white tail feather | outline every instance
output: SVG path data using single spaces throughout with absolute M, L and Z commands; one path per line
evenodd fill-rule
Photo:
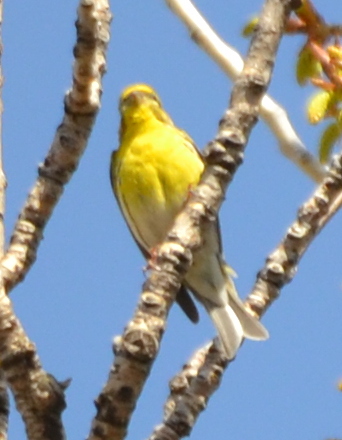
M 260 321 L 253 316 L 247 311 L 239 297 L 235 296 L 229 296 L 229 304 L 233 310 L 241 324 L 243 331 L 243 337 L 254 340 L 263 340 L 268 339 L 269 335 L 267 330 L 261 323 Z
M 238 349 L 241 344 L 244 335 L 242 327 L 240 321 L 237 316 L 229 305 L 222 307 L 216 307 L 208 306 L 207 309 L 211 317 L 218 332 L 220 340 L 222 344 L 225 353 L 228 359 L 233 359 L 235 356 Z
M 218 307 L 205 302 L 205 305 L 217 330 L 218 334 L 225 353 L 228 359 L 233 359 L 244 337 L 249 339 L 258 340 L 264 340 L 268 338 L 268 333 L 264 326 L 246 310 L 241 300 L 237 297 L 229 296 L 229 305 Z

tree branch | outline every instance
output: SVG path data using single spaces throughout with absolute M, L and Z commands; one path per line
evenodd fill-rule
M 170 381 L 170 394 L 164 408 L 164 418 L 162 423 L 155 428 L 148 440 L 178 440 L 186 436 L 189 436 L 194 425 L 201 412 L 206 408 L 208 401 L 213 393 L 218 389 L 224 372 L 227 366 L 227 360 L 222 357 L 222 354 L 215 344 L 208 344 L 196 352 L 177 375 Z
M 321 231 L 326 224 L 336 213 L 342 207 L 342 153 L 334 157 L 328 171 L 326 176 L 310 198 L 299 208 L 297 218 L 288 229 L 284 238 L 272 253 L 267 257 L 265 265 L 259 273 L 255 284 L 251 292 L 246 299 L 246 305 L 251 309 L 259 316 L 263 315 L 273 301 L 279 297 L 280 291 L 283 286 L 291 281 L 296 273 L 299 262 L 313 240 Z
M 38 178 L 18 219 L 9 247 L 1 263 L 0 296 L 0 363 L 6 382 L 10 387 L 15 399 L 16 405 L 24 420 L 29 440 L 61 440 L 65 438 L 64 431 L 61 420 L 61 413 L 65 407 L 64 390 L 67 384 L 60 383 L 42 369 L 34 344 L 27 337 L 19 321 L 14 315 L 7 292 L 23 279 L 35 259 L 38 246 L 42 237 L 43 230 L 63 190 L 64 186 L 70 179 L 77 166 L 85 147 L 100 106 L 101 86 L 101 78 L 105 70 L 105 50 L 108 45 L 110 16 L 107 0 L 81 0 L 78 11 L 77 32 L 78 40 L 74 50 L 75 54 L 74 75 L 72 88 L 67 94 L 65 100 L 65 115 L 58 129 L 53 143 L 43 164 L 39 167 Z M 3 199 L 0 194 L 0 214 L 3 214 Z M 0 192 L 3 186 L 0 178 Z M 0 241 L 3 236 L 0 229 Z
M 27 434 L 30 440 L 61 440 L 65 439 L 61 418 L 61 413 L 65 407 L 64 394 L 64 387 L 42 369 L 34 344 L 28 339 L 19 321 L 14 315 L 9 298 L 6 294 L 5 289 L 0 288 L 0 362 L 4 376 L 14 396 L 16 405 L 24 420 Z
M 73 70 L 73 83 L 65 98 L 65 114 L 61 124 L 58 128 L 52 144 L 43 164 L 39 166 L 37 180 L 20 214 L 10 241 L 10 245 L 1 263 L 4 286 L 8 292 L 19 282 L 24 278 L 36 258 L 37 250 L 43 235 L 43 231 L 66 185 L 71 178 L 85 149 L 100 106 L 100 100 L 102 89 L 101 80 L 106 68 L 106 51 L 109 40 L 109 28 L 111 17 L 107 0 L 81 0 L 78 9 L 78 18 L 76 23 L 77 33 L 77 42 L 74 49 L 75 59 Z
M 192 3 L 190 0 L 165 0 L 170 9 L 179 17 L 188 29 L 192 38 L 220 67 L 231 79 L 235 80 L 243 68 L 243 59 L 238 52 L 221 39 Z M 325 169 L 313 155 L 308 151 L 296 132 L 293 127 L 284 108 L 282 107 L 268 95 L 264 95 L 261 103 L 260 114 L 278 140 L 279 147 L 283 154 L 300 168 L 310 177 L 317 182 L 321 181 L 325 174 Z
M 242 161 L 245 147 L 252 128 L 256 123 L 261 99 L 265 92 L 270 80 L 275 56 L 289 10 L 289 0 L 267 0 L 266 4 L 260 19 L 260 26 L 252 41 L 245 65 L 233 88 L 230 106 L 220 122 L 217 136 L 208 146 L 206 150 L 207 167 L 199 185 L 192 193 L 184 209 L 178 216 L 165 242 L 155 249 L 155 256 L 149 263 L 151 268 L 150 275 L 145 283 L 135 315 L 126 327 L 122 336 L 116 338 L 114 349 L 116 357 L 106 384 L 96 401 L 97 414 L 93 422 L 89 440 L 121 439 L 125 436 L 132 413 L 159 349 L 161 339 L 165 329 L 167 316 L 183 277 L 192 261 L 192 252 L 201 245 L 201 230 L 209 222 L 213 221 L 222 202 L 224 192 Z
M 8 428 L 9 406 L 9 398 L 6 381 L 2 369 L 0 371 L 0 439 L 3 440 L 7 440 Z

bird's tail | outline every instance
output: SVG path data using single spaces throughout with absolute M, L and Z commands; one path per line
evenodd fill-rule
M 232 309 L 237 317 L 242 327 L 243 331 L 243 336 L 248 339 L 257 340 L 264 340 L 268 339 L 269 335 L 267 330 L 258 319 L 248 312 L 240 298 L 237 296 L 229 296 L 229 304 Z
M 229 296 L 229 304 L 222 306 L 205 305 L 218 332 L 221 343 L 229 360 L 234 358 L 243 338 L 246 338 L 256 340 L 264 340 L 268 338 L 268 333 L 265 327 L 254 317 L 248 312 L 239 298 L 234 296 Z
M 210 316 L 216 328 L 222 345 L 225 353 L 228 359 L 233 359 L 235 356 L 238 349 L 241 344 L 244 335 L 242 326 L 239 319 L 232 309 L 229 305 L 223 306 L 214 306 L 210 305 L 207 309 Z

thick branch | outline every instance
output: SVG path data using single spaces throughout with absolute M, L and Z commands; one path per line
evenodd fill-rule
M 53 143 L 44 162 L 39 169 L 39 176 L 18 219 L 9 248 L 2 260 L 0 286 L 0 364 L 7 383 L 10 387 L 15 399 L 16 405 L 24 420 L 28 438 L 32 440 L 63 440 L 65 436 L 61 420 L 61 413 L 65 407 L 64 394 L 65 384 L 60 384 L 49 374 L 42 369 L 34 344 L 27 337 L 20 323 L 14 314 L 7 294 L 26 274 L 35 259 L 38 246 L 42 237 L 43 230 L 63 190 L 64 186 L 70 179 L 84 149 L 100 105 L 101 85 L 100 81 L 105 69 L 104 51 L 108 44 L 110 15 L 107 2 L 103 0 L 82 0 L 79 7 L 77 25 L 78 39 L 75 49 L 75 57 L 73 86 L 65 98 L 65 116 L 57 132 Z
M 235 80 L 243 68 L 243 59 L 238 52 L 221 39 L 195 7 L 190 0 L 165 0 L 170 8 L 183 22 L 188 28 L 193 40 L 212 58 L 231 79 Z M 268 95 L 264 95 L 261 103 L 260 114 L 278 140 L 280 149 L 285 156 L 292 161 L 316 182 L 320 182 L 325 174 L 324 168 L 312 154 L 307 150 L 294 129 L 290 121 L 284 108 L 282 107 Z
M 257 120 L 259 105 L 269 83 L 274 63 L 274 59 L 289 11 L 289 0 L 268 0 L 260 20 L 260 27 L 252 41 L 244 68 L 233 89 L 230 106 L 220 123 L 217 136 L 208 146 L 206 156 L 208 165 L 199 185 L 193 192 L 183 212 L 179 214 L 165 242 L 157 248 L 151 266 L 150 276 L 143 286 L 143 291 L 135 315 L 126 328 L 123 335 L 115 340 L 115 350 L 116 358 L 107 383 L 97 400 L 97 415 L 93 422 L 89 439 L 121 439 L 126 435 L 128 424 L 138 398 L 157 354 L 166 323 L 166 318 L 182 279 L 192 261 L 192 252 L 200 246 L 201 238 L 201 229 L 214 220 L 223 198 L 224 192 L 243 159 L 244 149 L 251 130 Z
M 73 71 L 73 86 L 67 93 L 65 99 L 65 114 L 61 124 L 58 128 L 53 142 L 43 164 L 39 167 L 37 180 L 20 214 L 10 241 L 10 245 L 1 263 L 4 285 L 7 291 L 11 290 L 15 285 L 23 279 L 36 258 L 37 250 L 43 235 L 43 231 L 66 185 L 71 178 L 78 165 L 80 158 L 84 151 L 99 109 L 102 86 L 101 80 L 106 68 L 105 52 L 109 41 L 109 26 L 111 17 L 107 0 L 81 0 L 78 11 L 78 18 L 76 23 L 77 33 L 77 42 L 74 49 L 75 59 Z

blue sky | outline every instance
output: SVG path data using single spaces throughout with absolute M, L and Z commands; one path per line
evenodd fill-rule
M 122 88 L 133 82 L 147 82 L 157 89 L 168 111 L 178 125 L 188 131 L 201 149 L 213 137 L 228 100 L 231 83 L 215 64 L 192 42 L 183 26 L 162 2 L 112 1 L 114 16 L 101 111 L 83 159 L 46 229 L 36 262 L 26 279 L 12 294 L 15 309 L 29 336 L 36 343 L 44 368 L 61 380 L 71 377 L 72 382 L 66 393 L 68 407 L 63 417 L 69 439 L 86 438 L 95 411 L 93 402 L 106 380 L 112 360 L 111 339 L 120 333 L 133 313 L 144 277 L 142 270 L 144 262 L 126 228 L 112 195 L 108 175 L 108 164 L 111 151 L 117 147 L 118 112 L 117 101 Z M 190 438 L 202 440 L 214 437 L 236 439 L 319 439 L 341 436 L 341 395 L 335 386 L 342 375 L 341 336 L 342 332 L 341 217 L 339 213 L 312 245 L 302 261 L 297 275 L 263 319 L 271 335 L 269 341 L 262 343 L 246 342 L 224 377 L 222 385 L 197 423 Z M 37 0 L 33 3 L 12 0 L 5 3 L 3 33 L 4 46 L 3 67 L 5 76 L 3 130 L 5 169 L 8 181 L 6 223 L 8 239 L 18 214 L 63 114 L 63 97 L 71 82 L 72 49 L 75 39 L 76 0 Z M 245 162 L 236 175 L 220 215 L 226 258 L 238 273 L 237 287 L 242 297 L 246 296 L 267 254 L 275 247 L 294 218 L 297 208 L 313 192 L 314 184 L 278 152 L 276 141 L 261 121 L 253 132 L 246 153 Z M 213 326 L 202 309 L 200 324 L 193 326 L 175 305 L 171 312 L 162 347 L 131 424 L 128 439 L 146 438 L 162 417 L 162 406 L 168 393 L 168 382 L 194 350 L 214 336 Z M 281 44 L 270 92 L 287 109 L 302 139 L 312 152 L 316 152 L 319 129 L 310 127 L 306 122 L 304 108 L 312 90 L 299 88 L 294 79 L 294 61 L 301 44 L 301 37 L 286 37 Z M 242 25 L 262 6 L 260 1 L 230 2 L 201 0 L 196 3 L 223 38 L 245 54 L 249 42 L 240 37 Z M 342 21 L 336 14 L 336 1 L 316 0 L 316 5 L 328 20 Z M 10 438 L 23 438 L 23 425 L 12 406 Z

